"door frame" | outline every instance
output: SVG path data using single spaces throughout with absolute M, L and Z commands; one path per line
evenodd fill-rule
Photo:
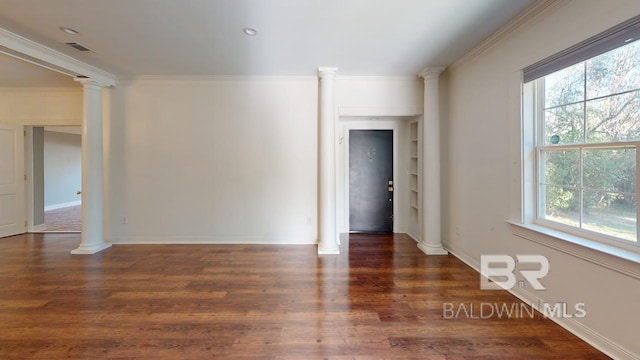
M 385 130 L 375 129 L 377 130 L 372 130 L 350 129 L 348 133 L 349 144 L 348 155 L 348 165 L 346 170 L 350 178 L 352 171 L 351 154 L 350 148 L 352 139 L 350 135 L 355 135 L 359 132 L 367 132 L 366 136 L 360 136 L 361 142 L 374 141 L 373 139 L 381 140 L 384 144 L 380 144 L 385 150 L 389 150 L 392 152 L 390 160 L 392 163 L 391 171 L 392 173 L 390 177 L 393 182 L 391 185 L 387 184 L 388 177 L 384 175 L 384 189 L 387 190 L 388 186 L 392 188 L 391 194 L 385 191 L 384 202 L 388 206 L 383 206 L 389 211 L 387 199 L 390 194 L 392 204 L 391 213 L 391 221 L 392 225 L 389 231 L 385 230 L 379 231 L 369 229 L 355 230 L 351 229 L 352 225 L 351 212 L 351 206 L 349 206 L 349 233 L 379 233 L 394 232 L 397 214 L 395 213 L 396 209 L 396 202 L 397 198 L 395 195 L 396 176 L 399 174 L 395 172 L 394 164 L 395 165 L 395 154 L 397 153 L 393 147 L 395 145 L 395 141 L 394 137 L 395 131 L 391 129 Z M 349 205 L 351 200 L 351 196 L 350 192 L 352 183 L 348 177 L 346 186 Z M 376 132 L 384 132 L 384 138 L 377 138 Z M 387 147 L 388 135 L 391 135 L 391 147 Z M 380 157 L 387 157 L 381 153 L 380 153 Z M 386 168 L 388 164 L 386 165 L 380 165 Z M 366 166 L 365 164 L 360 166 Z M 385 144 L 385 146 L 381 145 Z M 376 225 L 370 224 L 374 226 Z M 375 148 L 374 153 L 375 155 Z
M 26 135 L 25 138 L 24 150 L 25 154 L 24 158 L 25 172 L 27 178 L 26 187 L 26 199 L 27 221 L 27 232 L 32 233 L 42 230 L 43 224 L 36 225 L 34 219 L 34 200 L 34 155 L 33 148 L 34 144 L 33 137 L 33 126 L 29 125 L 23 127 Z
M 400 177 L 400 156 L 401 150 L 400 146 L 401 132 L 403 117 L 384 118 L 358 117 L 340 117 L 338 129 L 339 135 L 337 136 L 339 149 L 336 153 L 337 159 L 337 185 L 336 189 L 337 203 L 337 227 L 339 233 L 347 233 L 350 231 L 349 174 L 349 138 L 350 130 L 392 130 L 393 134 L 393 176 L 394 182 L 393 205 L 393 213 L 394 217 L 393 228 L 394 233 L 402 232 L 400 224 L 402 220 L 401 216 L 399 196 L 395 193 L 401 194 L 401 192 L 406 190 L 402 181 L 398 181 Z
M 35 206 L 34 181 L 34 151 L 33 153 L 34 141 L 33 139 L 34 135 L 33 127 L 41 127 L 45 128 L 50 127 L 80 127 L 80 136 L 82 136 L 81 125 L 24 125 L 25 137 L 25 174 L 27 175 L 26 194 L 27 222 L 28 223 L 27 232 L 31 233 L 36 232 L 47 232 L 46 224 L 35 224 Z M 61 231 L 65 233 L 81 233 L 81 231 Z M 57 231 L 49 231 L 52 233 L 59 232 Z M 82 186 L 82 179 L 81 181 L 81 188 Z

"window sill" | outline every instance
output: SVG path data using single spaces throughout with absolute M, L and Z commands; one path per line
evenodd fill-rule
M 568 254 L 629 276 L 640 279 L 640 253 L 597 242 L 535 224 L 523 224 L 512 221 L 507 221 L 512 227 L 512 233 L 516 236 Z

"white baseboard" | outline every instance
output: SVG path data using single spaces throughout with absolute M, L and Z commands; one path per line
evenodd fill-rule
M 604 353 L 608 356 L 614 359 L 637 359 L 639 358 L 629 351 L 621 347 L 611 340 L 582 323 L 575 318 L 553 317 L 548 318 L 562 327 Z M 541 313 L 538 304 L 542 304 L 544 300 L 536 296 L 531 292 L 521 288 L 515 288 L 508 291 L 527 304 L 532 304 L 535 309 Z
M 550 319 L 565 329 L 613 359 L 639 359 L 639 357 L 631 352 L 623 348 L 614 342 L 593 329 L 583 324 L 575 318 L 550 317 Z M 515 288 L 508 291 L 526 304 L 532 304 L 536 310 L 540 311 L 537 304 L 545 303 L 545 301 L 524 288 Z M 453 255 L 471 267 L 480 274 L 480 263 L 458 248 L 450 244 L 445 244 L 444 247 Z
M 125 236 L 107 237 L 104 241 L 114 244 L 230 244 L 273 245 L 317 245 L 317 239 L 305 239 L 298 237 L 238 236 L 178 236 L 150 235 L 148 236 Z
M 44 207 L 44 211 L 48 211 L 52 210 L 65 208 L 75 206 L 81 205 L 81 200 L 77 201 L 63 203 L 55 204 L 47 206 Z
M 406 234 L 410 237 L 415 241 L 418 243 L 420 243 L 421 239 L 421 237 L 412 233 L 413 232 L 407 232 Z

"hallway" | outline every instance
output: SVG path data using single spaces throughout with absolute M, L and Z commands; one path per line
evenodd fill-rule
M 45 211 L 45 222 L 46 228 L 43 232 L 81 232 L 81 204 L 76 206 L 73 206 L 64 208 Z

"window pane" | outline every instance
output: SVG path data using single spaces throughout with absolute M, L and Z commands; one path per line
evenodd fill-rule
M 541 189 L 544 201 L 544 218 L 572 226 L 579 227 L 580 225 L 580 203 L 578 190 L 569 189 L 550 185 L 542 185 Z
M 640 88 L 640 41 L 637 41 L 591 59 L 586 62 L 587 72 L 587 98 L 592 98 L 609 95 Z
M 636 197 L 619 193 L 611 192 L 584 190 L 584 205 L 583 228 L 593 231 L 620 238 L 633 241 L 637 241 Z
M 636 148 L 625 149 L 618 148 L 616 149 L 585 149 L 583 153 L 583 175 L 584 187 L 590 189 L 623 192 L 634 194 L 636 193 Z M 585 197 L 586 204 L 590 206 L 597 203 L 588 202 Z
M 538 216 L 555 222 L 637 242 L 636 190 L 637 186 L 636 142 L 640 140 L 640 41 L 634 41 L 622 47 L 546 76 L 537 83 L 544 91 L 541 107 L 543 111 L 535 114 L 539 133 L 536 144 L 541 147 L 537 161 L 538 170 Z M 619 143 L 613 145 L 601 143 Z
M 582 143 L 584 140 L 584 118 L 583 103 L 569 105 L 552 108 L 545 111 L 544 142 L 546 145 L 555 144 L 565 144 Z
M 601 99 L 587 102 L 587 142 L 604 142 L 627 141 L 636 140 L 640 139 L 640 91 L 637 91 L 629 93 L 608 97 Z
M 546 184 L 557 185 L 568 187 L 577 187 L 579 184 L 579 150 L 550 150 L 550 151 L 541 151 L 541 162 L 545 168 L 540 172 L 545 175 L 541 182 Z
M 580 63 L 567 68 L 546 76 L 544 79 L 545 87 L 545 103 L 543 107 L 548 108 L 584 100 L 584 63 Z

